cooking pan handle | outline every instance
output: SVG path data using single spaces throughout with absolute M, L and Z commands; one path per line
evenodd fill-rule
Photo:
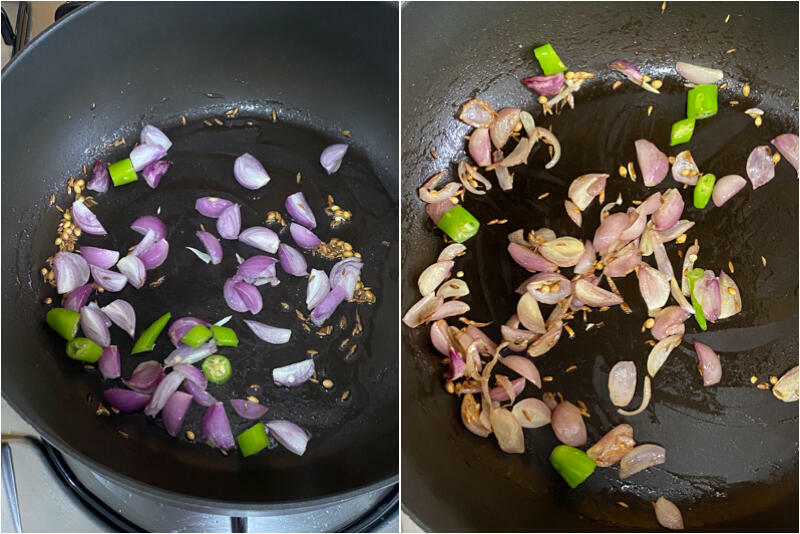
M 14 525 L 14 531 L 19 533 L 23 532 L 19 507 L 17 490 L 12 456 L 10 444 L 4 441 L 2 444 L 2 475 L 4 488 L 9 502 L 12 518 Z

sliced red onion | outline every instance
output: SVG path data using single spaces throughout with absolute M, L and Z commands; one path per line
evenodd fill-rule
M 616 245 L 622 232 L 630 226 L 630 220 L 627 213 L 618 212 L 610 215 L 603 220 L 595 232 L 593 242 L 594 249 L 602 256 Z
M 98 267 L 91 264 L 90 269 L 93 280 L 106 291 L 115 292 L 119 292 L 124 288 L 128 281 L 127 277 L 123 274 Z
M 568 190 L 568 196 L 580 210 L 584 210 L 591 202 L 606 186 L 606 181 L 609 176 L 608 174 L 590 173 L 575 178 L 571 183 Z
M 524 440 L 524 436 L 520 422 L 517 419 L 510 411 L 504 408 L 497 408 L 491 410 L 489 414 L 489 421 L 493 432 L 498 442 L 500 449 L 507 453 L 515 453 L 520 454 L 525 452 Z
M 273 253 L 277 252 L 280 244 L 279 236 L 275 232 L 268 228 L 262 227 L 251 227 L 241 232 L 237 238 L 240 242 L 269 253 Z
M 560 267 L 571 267 L 577 264 L 578 260 L 582 257 L 584 247 L 583 243 L 579 240 L 569 236 L 565 236 L 550 240 L 540 245 L 538 251 L 546 260 Z
M 426 321 L 428 317 L 432 315 L 443 303 L 444 299 L 433 294 L 423 297 L 410 308 L 403 317 L 402 320 L 408 327 L 415 328 Z M 336 300 L 336 305 L 346 298 L 346 292 L 342 289 L 339 296 Z M 326 300 L 330 298 L 330 293 L 326 298 Z M 333 312 L 329 312 L 326 317 L 326 318 Z
M 651 444 L 645 444 L 633 448 L 620 460 L 619 479 L 625 479 L 643 470 L 656 465 L 665 463 L 665 448 Z
M 127 279 L 129 283 L 138 289 L 144 285 L 146 278 L 146 272 L 144 264 L 139 257 L 133 255 L 129 255 L 117 261 L 117 268 Z
M 608 276 L 613 277 L 624 277 L 632 271 L 641 263 L 641 253 L 636 246 L 624 252 L 620 251 L 615 257 L 609 260 L 604 269 L 603 273 Z
M 477 128 L 484 127 L 489 128 L 497 115 L 494 111 L 485 101 L 474 99 L 467 102 L 462 106 L 462 110 L 458 118 L 463 122 Z
M 796 365 L 781 376 L 781 378 L 773 385 L 772 392 L 775 397 L 783 402 L 794 402 L 798 401 L 799 388 L 798 387 L 798 366 Z
M 257 402 L 254 402 L 242 399 L 231 399 L 230 403 L 236 413 L 241 417 L 249 420 L 253 420 L 261 418 L 268 411 L 267 407 Z
M 169 243 L 164 239 L 160 239 L 145 251 L 139 254 L 138 257 L 140 259 L 146 270 L 148 270 L 156 268 L 163 264 L 167 257 L 169 252 Z
M 470 309 L 469 305 L 461 301 L 455 300 L 451 300 L 440 305 L 434 313 L 427 318 L 427 321 L 433 321 L 444 318 L 466 314 Z
M 339 261 L 332 267 L 329 278 L 331 287 L 340 286 L 346 290 L 348 300 L 352 299 L 354 292 L 363 264 L 359 258 L 351 257 Z
M 633 435 L 633 428 L 628 424 L 619 424 L 607 433 L 596 443 L 586 451 L 587 455 L 593 459 L 598 466 L 603 467 L 611 467 L 623 458 L 636 444 Z
M 211 259 L 210 255 L 192 247 L 185 247 L 186 249 L 190 251 L 198 258 L 202 261 L 207 264 L 210 263 Z
M 639 212 L 645 215 L 650 215 L 656 211 L 662 204 L 661 193 L 657 191 L 646 198 L 636 209 Z
M 500 362 L 507 367 L 541 389 L 542 385 L 540 374 L 533 362 L 528 358 L 521 356 L 512 356 L 505 356 Z
M 129 254 L 129 255 L 138 257 L 139 255 L 144 253 L 154 246 L 157 240 L 156 237 L 156 232 L 153 230 L 147 230 L 143 238 Z
M 156 144 L 140 144 L 133 149 L 129 155 L 130 160 L 135 172 L 139 172 L 152 163 L 160 159 L 166 155 L 166 150 L 162 147 Z
M 210 441 L 212 445 L 226 451 L 235 448 L 235 441 L 231 430 L 229 421 L 222 402 L 218 402 L 208 407 L 201 420 L 201 425 L 200 427 L 201 435 Z
M 477 128 L 470 134 L 470 138 L 468 144 L 468 152 L 476 164 L 481 167 L 486 167 L 492 163 L 491 154 L 492 148 L 491 143 L 491 139 L 488 128 Z
M 662 340 L 668 336 L 675 335 L 683 336 L 685 329 L 684 324 L 690 314 L 679 306 L 669 306 L 664 308 L 654 316 L 655 322 L 651 330 L 653 337 L 657 340 Z
M 654 504 L 653 502 L 654 509 L 658 523 L 665 528 L 673 530 L 680 530 L 684 529 L 684 524 L 681 512 L 676 505 L 662 496 L 660 496 Z
M 568 216 L 578 227 L 582 227 L 582 215 L 581 211 L 573 202 L 569 200 L 565 200 L 564 203 L 565 210 Z
M 218 234 L 224 239 L 234 240 L 238 238 L 241 226 L 241 213 L 239 204 L 232 204 L 223 210 L 220 214 L 217 220 L 216 226 Z
M 244 321 L 254 334 L 260 339 L 268 343 L 275 344 L 283 344 L 288 342 L 291 337 L 291 330 L 289 329 L 271 326 L 257 321 L 249 320 Z
M 251 190 L 257 190 L 269 183 L 270 177 L 264 167 L 255 157 L 248 153 L 246 153 L 235 159 L 233 173 L 237 182 L 244 187 Z
M 724 319 L 732 316 L 740 312 L 742 308 L 741 294 L 734 280 L 723 271 L 720 271 L 719 277 L 720 295 L 721 298 L 719 319 Z
M 637 271 L 640 293 L 648 308 L 648 314 L 653 315 L 656 310 L 664 306 L 670 294 L 670 289 L 669 278 L 661 272 L 653 268 L 649 265 L 645 263 L 641 263 Z
M 149 164 L 142 171 L 142 175 L 149 186 L 154 189 L 157 188 L 162 178 L 173 164 L 173 161 L 160 160 Z
M 475 400 L 472 394 L 465 394 L 462 399 L 461 410 L 461 416 L 462 422 L 467 429 L 474 434 L 484 438 L 488 437 L 491 432 L 481 421 L 481 413 L 480 406 Z
M 710 347 L 694 339 L 694 347 L 698 356 L 700 373 L 703 379 L 703 384 L 705 387 L 717 384 L 721 379 L 722 369 L 719 355 L 714 352 Z
M 233 289 L 237 294 L 247 309 L 254 315 L 260 312 L 263 306 L 263 300 L 260 293 L 256 287 L 246 282 L 238 281 L 233 285 Z
M 183 389 L 187 392 L 192 395 L 194 402 L 202 406 L 209 407 L 216 403 L 217 401 L 212 395 L 198 385 L 188 380 L 185 380 L 182 385 Z
M 228 307 L 237 312 L 243 312 L 247 311 L 247 306 L 239 294 L 235 289 L 235 286 L 238 281 L 232 278 L 226 280 L 224 287 L 224 298 Z
M 192 395 L 179 391 L 174 391 L 163 408 L 162 416 L 165 427 L 167 431 L 171 436 L 175 437 L 182 427 L 185 416 L 192 402 Z
M 338 171 L 340 167 L 345 154 L 348 148 L 348 144 L 334 144 L 325 148 L 320 155 L 320 163 L 327 173 L 329 175 L 330 175 Z
M 105 322 L 105 318 L 99 310 L 84 306 L 80 311 L 80 319 L 81 329 L 84 335 L 102 347 L 106 347 L 110 345 L 111 337 L 108 327 Z
M 136 318 L 134 309 L 131 304 L 122 299 L 118 299 L 103 307 L 102 311 L 111 322 L 129 334 L 133 338 L 135 331 Z
M 529 344 L 541 336 L 542 335 L 524 329 L 520 329 L 507 325 L 501 325 L 501 333 L 503 340 L 509 342 L 509 349 L 515 352 L 520 352 L 525 350 Z M 512 317 L 516 318 L 516 314 Z
M 627 416 L 633 416 L 637 415 L 642 412 L 646 409 L 651 399 L 651 381 L 650 376 L 645 376 L 644 379 L 643 391 L 643 395 L 642 400 L 640 406 L 636 409 L 632 411 L 628 411 L 618 408 L 617 411 L 620 415 Z
M 449 333 L 449 328 L 445 320 L 437 320 L 431 324 L 430 335 L 433 346 L 441 353 L 446 356 L 449 356 L 450 350 L 453 346 Z
M 596 253 L 590 240 L 586 240 L 584 244 L 584 251 L 581 257 L 580 257 L 573 270 L 575 274 L 585 275 L 593 272 L 596 262 Z
M 652 377 L 654 377 L 666 361 L 671 353 L 681 342 L 681 335 L 677 334 L 673 334 L 662 339 L 652 348 L 648 356 L 647 365 L 648 374 Z
M 509 155 L 500 161 L 491 165 L 486 168 L 488 170 L 492 170 L 497 167 L 505 167 L 507 168 L 526 163 L 534 144 L 535 143 L 526 137 L 521 138 L 516 146 Z
M 572 293 L 572 289 L 571 282 L 565 277 L 557 273 L 536 273 L 525 288 L 537 301 L 543 304 L 555 304 L 568 296 Z
M 667 255 L 665 248 L 658 232 L 651 228 L 651 232 L 649 234 L 649 241 L 652 248 L 658 269 L 662 273 L 669 279 L 674 277 L 674 272 L 670 261 Z
M 775 165 L 770 148 L 766 145 L 755 147 L 748 157 L 746 167 L 747 175 L 751 182 L 754 189 L 763 186 L 774 178 L 775 172 L 774 173 Z
M 532 148 L 535 143 L 540 139 L 544 139 L 553 149 L 553 154 L 549 162 L 545 165 L 545 169 L 550 169 L 556 165 L 560 159 L 561 153 L 561 146 L 559 141 L 553 133 L 548 129 L 541 127 L 535 127 L 534 131 L 534 135 L 530 144 Z
M 275 384 L 287 387 L 296 387 L 306 382 L 314 374 L 315 368 L 314 359 L 306 359 L 295 363 L 273 369 L 272 374 L 273 380 Z
M 691 185 L 696 185 L 700 175 L 699 170 L 689 150 L 686 150 L 679 153 L 675 156 L 675 162 L 673 163 L 671 171 L 673 179 L 678 182 Z M 684 171 L 688 171 L 688 174 L 684 175 Z
M 308 310 L 312 310 L 318 306 L 328 294 L 331 289 L 328 276 L 324 271 L 316 269 L 312 269 L 309 277 L 306 298 L 306 303 Z
M 585 279 L 579 279 L 574 284 L 574 295 L 585 304 L 591 307 L 598 307 L 611 306 L 620 304 L 624 301 L 620 296 L 616 294 L 596 286 Z
M 540 400 L 535 398 L 529 398 L 518 401 L 512 408 L 512 413 L 519 422 L 522 428 L 538 428 L 550 424 L 551 418 L 551 412 L 548 406 Z
M 276 260 L 268 256 L 260 255 L 249 258 L 241 263 L 237 268 L 237 278 L 253 285 L 258 286 L 270 283 L 274 286 L 278 283 L 276 276 Z
M 117 261 L 119 257 L 119 252 L 112 250 L 88 246 L 82 246 L 79 251 L 80 254 L 90 266 L 94 265 L 103 269 L 110 269 Z
M 685 79 L 695 84 L 713 84 L 723 79 L 724 73 L 720 70 L 678 61 L 676 64 L 676 71 Z
M 293 222 L 290 225 L 290 232 L 296 244 L 300 247 L 306 249 L 313 249 L 317 247 L 321 244 L 321 240 L 311 231 L 299 224 Z
M 111 327 L 113 323 L 102 311 L 96 301 L 94 301 L 87 304 L 86 306 L 96 311 L 100 312 L 104 323 L 106 327 Z
M 174 371 L 182 374 L 185 379 L 195 384 L 204 389 L 208 387 L 208 380 L 200 369 L 190 364 L 185 364 L 181 363 L 174 366 Z
M 477 347 L 480 353 L 488 355 L 493 355 L 496 350 L 497 345 L 482 331 L 477 327 L 473 325 L 469 325 L 466 329 L 466 334 L 470 336 L 477 344 Z
M 89 283 L 78 287 L 68 293 L 63 300 L 62 306 L 75 312 L 79 312 L 81 308 L 85 306 L 93 289 L 93 285 Z
M 564 84 L 564 73 L 558 73 L 548 76 L 534 76 L 522 79 L 522 84 L 529 89 L 542 96 L 554 96 L 560 93 Z
M 295 276 L 305 276 L 307 273 L 307 263 L 302 253 L 286 244 L 282 243 L 279 247 L 278 252 L 278 256 L 282 269 L 289 274 Z
M 458 165 L 457 172 L 461 183 L 467 191 L 477 195 L 485 195 L 487 191 L 492 188 L 492 184 L 480 173 L 470 165 L 468 165 L 466 161 L 462 160 Z M 484 190 L 483 190 L 477 188 L 483 186 Z M 475 182 L 475 186 L 471 185 Z
M 305 453 L 310 436 L 307 432 L 295 424 L 285 420 L 273 420 L 266 423 L 266 426 L 271 434 L 281 445 L 294 454 L 301 456 Z
M 643 77 L 641 71 L 633 64 L 625 60 L 617 60 L 608 64 L 608 68 L 623 74 L 632 82 L 637 85 L 642 85 L 643 81 Z
M 448 352 L 450 368 L 449 372 L 447 374 L 447 379 L 452 381 L 463 377 L 466 367 L 464 360 L 456 350 L 451 346 Z
M 798 171 L 798 155 L 800 152 L 800 148 L 798 148 L 798 135 L 789 133 L 782 134 L 772 140 L 772 144 L 776 147 L 782 156 Z
M 546 332 L 545 324 L 538 303 L 532 294 L 526 292 L 521 296 L 517 306 L 517 315 L 521 323 L 529 330 L 535 333 L 542 334 Z
M 313 212 L 310 207 L 302 192 L 298 192 L 286 197 L 285 206 L 289 214 L 299 223 L 309 229 L 314 229 L 316 226 L 316 221 Z
M 119 378 L 121 374 L 121 365 L 119 349 L 116 345 L 110 345 L 103 348 L 102 354 L 97 364 L 100 372 L 105 379 L 112 379 Z
M 496 118 L 489 130 L 492 142 L 497 149 L 502 149 L 513 132 L 514 128 L 520 121 L 520 108 L 504 108 L 498 111 Z
M 548 352 L 559 341 L 563 328 L 563 324 L 561 320 L 556 320 L 548 326 L 547 330 L 543 335 L 539 337 L 530 344 L 527 350 L 527 355 L 533 358 L 540 356 Z
M 168 336 L 175 347 L 183 346 L 182 339 L 193 327 L 198 325 L 209 326 L 207 322 L 195 317 L 182 317 L 173 321 L 170 325 L 168 331 Z
M 490 397 L 493 402 L 497 403 L 501 403 L 509 401 L 510 397 L 509 393 L 513 393 L 516 397 L 524 391 L 525 382 L 525 378 L 519 378 L 511 381 L 511 391 L 507 390 L 507 388 L 502 386 L 493 387 L 490 391 Z
M 426 204 L 426 211 L 433 222 L 434 225 L 438 224 L 441 217 L 446 213 L 455 207 L 455 206 L 448 198 L 439 202 Z
M 98 159 L 95 159 L 95 164 L 93 168 L 92 177 L 89 181 L 86 186 L 87 189 L 101 193 L 107 192 L 110 184 L 110 175 L 105 165 Z
M 516 243 L 509 243 L 508 247 L 508 251 L 514 261 L 525 269 L 532 271 L 549 272 L 553 272 L 557 270 L 557 266 L 544 258 L 539 254 L 531 250 Z
M 345 300 L 347 296 L 346 290 L 339 285 L 335 285 L 328 294 L 314 309 L 310 314 L 310 318 L 317 326 L 321 326 L 334 312 L 341 302 Z
M 164 377 L 158 384 L 149 403 L 145 408 L 144 413 L 149 416 L 154 417 L 162 410 L 173 393 L 178 390 L 185 377 L 182 373 L 172 372 Z
M 120 388 L 106 389 L 103 394 L 106 402 L 113 407 L 123 413 L 127 413 L 139 411 L 149 403 L 151 395 Z
M 507 168 L 501 166 L 494 169 L 501 190 L 506 191 L 513 189 L 513 178 Z M 494 162 L 497 163 L 503 160 L 503 155 L 501 150 L 494 151 Z
M 123 383 L 132 390 L 146 394 L 150 394 L 154 392 L 157 386 L 165 376 L 163 368 L 159 362 L 152 360 L 140 362 L 134 370 L 129 380 L 123 380 Z
M 683 234 L 687 233 L 695 225 L 695 221 L 685 220 L 681 219 L 669 228 L 658 232 L 661 242 L 664 243 L 671 241 Z
M 83 200 L 76 200 L 72 206 L 72 215 L 75 225 L 79 227 L 82 232 L 94 235 L 107 235 L 106 231 L 92 211 L 84 204 Z
M 672 188 L 662 194 L 662 204 L 652 215 L 651 219 L 656 230 L 666 230 L 676 224 L 679 220 L 684 208 L 684 202 L 680 193 L 677 189 Z
M 669 164 L 668 157 L 662 152 L 650 141 L 643 139 L 639 139 L 635 143 L 638 164 L 641 169 L 644 185 L 650 187 L 659 184 L 666 176 L 669 170 Z
M 159 146 L 167 151 L 171 148 L 172 142 L 160 129 L 152 125 L 148 124 L 142 128 L 140 135 L 140 144 L 146 144 Z
M 197 199 L 195 205 L 195 209 L 200 213 L 205 216 L 213 218 L 218 218 L 224 210 L 233 205 L 233 202 L 217 197 L 203 197 Z
M 608 380 L 608 385 L 609 393 L 612 404 L 620 407 L 627 406 L 631 401 L 635 393 L 637 373 L 635 363 L 631 361 L 619 361 L 610 369 Z
M 222 261 L 223 251 L 219 240 L 211 233 L 202 230 L 196 232 L 196 235 L 202 243 L 206 250 L 210 258 L 210 262 L 215 265 L 220 263 Z
M 581 447 L 587 442 L 587 433 L 584 421 L 579 409 L 573 404 L 567 401 L 563 401 L 557 405 L 551 414 L 551 425 L 556 436 L 561 442 L 567 445 L 575 447 Z
M 716 207 L 721 206 L 742 189 L 743 189 L 747 182 L 744 178 L 738 175 L 727 175 L 716 181 L 712 194 L 712 199 Z
M 706 270 L 703 277 L 695 282 L 694 289 L 694 295 L 698 302 L 702 307 L 705 318 L 713 323 L 718 319 L 721 312 L 721 300 L 719 280 L 714 275 L 712 271 Z
M 447 184 L 440 190 L 433 189 L 438 183 L 447 173 L 447 171 L 441 171 L 428 179 L 418 190 L 419 197 L 424 202 L 431 204 L 449 201 L 450 198 L 459 193 L 462 189 L 459 183 L 451 182 Z M 431 214 L 430 210 L 429 215 Z
M 190 365 L 199 361 L 215 353 L 218 348 L 213 340 L 197 347 L 193 347 L 189 345 L 182 345 L 171 352 L 164 361 L 164 367 L 171 367 L 181 363 Z

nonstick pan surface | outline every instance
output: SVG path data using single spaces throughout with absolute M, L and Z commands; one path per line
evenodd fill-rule
M 507 257 L 507 233 L 549 226 L 558 234 L 590 239 L 599 221 L 599 204 L 583 213 L 584 228 L 579 229 L 565 216 L 563 203 L 570 180 L 588 172 L 609 172 L 605 203 L 622 195 L 625 206 L 653 191 L 618 176 L 617 167 L 635 159 L 634 140 L 647 137 L 671 155 L 688 147 L 705 172 L 743 174 L 749 150 L 785 132 L 797 132 L 797 4 L 669 4 L 662 16 L 659 3 L 411 3 L 403 9 L 403 312 L 417 300 L 416 278 L 444 246 L 417 197 L 416 187 L 437 171 L 454 168 L 465 155 L 467 127 L 454 119 L 463 101 L 480 97 L 496 108 L 519 106 L 534 113 L 538 125 L 551 125 L 563 148 L 561 160 L 550 172 L 543 168 L 549 157 L 543 147 L 534 152 L 527 167 L 515 167 L 514 190 L 505 194 L 496 187 L 484 198 L 467 194 L 465 207 L 483 223 L 478 235 L 466 243 L 469 252 L 456 264 L 471 289 L 469 319 L 494 322 L 485 332 L 499 340 L 499 327 L 515 310 L 514 288 L 529 275 Z M 430 345 L 428 328 L 402 329 L 403 359 L 403 505 L 420 524 L 434 531 L 544 531 L 649 530 L 657 527 L 651 504 L 661 494 L 679 505 L 689 530 L 797 530 L 798 405 L 785 404 L 749 383 L 750 376 L 780 375 L 797 363 L 797 180 L 795 170 L 783 162 L 769 186 L 753 191 L 749 186 L 721 208 L 694 209 L 688 200 L 685 216 L 697 221 L 682 249 L 699 238 L 699 265 L 718 271 L 733 263 L 745 310 L 702 333 L 690 319 L 682 343 L 653 382 L 653 400 L 646 412 L 628 419 L 638 443 L 658 443 L 667 449 L 667 463 L 620 482 L 616 468 L 599 469 L 582 485 L 571 491 L 549 465 L 548 456 L 557 441 L 549 427 L 526 431 L 526 454 L 502 454 L 493 438 L 481 439 L 462 428 L 458 401 L 443 390 L 439 358 Z M 636 360 L 640 382 L 632 406 L 639 404 L 649 336 L 639 331 L 647 313 L 632 275 L 617 285 L 634 311 L 591 312 L 587 322 L 604 324 L 587 332 L 581 316 L 573 320 L 574 340 L 565 335 L 552 350 L 535 361 L 542 375 L 555 377 L 542 389 L 585 402 L 591 415 L 587 422 L 590 444 L 623 419 L 608 401 L 607 372 L 617 360 Z M 723 68 L 729 87 L 721 92 L 719 115 L 700 124 L 689 146 L 668 149 L 669 125 L 683 117 L 686 91 L 673 69 L 677 59 Z M 544 119 L 535 96 L 518 81 L 539 71 L 530 49 L 550 41 L 570 68 L 597 74 L 576 96 L 576 108 Z M 627 82 L 612 92 L 615 76 L 604 65 L 619 57 L 637 63 L 646 75 L 665 80 L 661 95 L 649 94 Z M 703 389 L 691 343 L 697 338 L 721 353 L 724 375 L 719 386 Z M 742 111 L 757 105 L 767 113 L 760 129 Z M 674 243 L 667 247 L 677 273 L 681 267 Z M 506 225 L 486 226 L 487 220 L 508 218 Z M 754 88 L 749 97 L 741 96 L 745 80 Z M 669 177 L 655 189 L 664 190 L 675 185 Z M 542 394 L 529 384 L 522 397 Z

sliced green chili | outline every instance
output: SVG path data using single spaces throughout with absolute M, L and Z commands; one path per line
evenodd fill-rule
M 267 433 L 266 429 L 263 423 L 257 423 L 252 427 L 237 436 L 237 441 L 241 452 L 244 457 L 252 455 L 260 451 L 269 446 L 270 442 Z
M 571 488 L 574 488 L 583 482 L 592 474 L 596 467 L 596 462 L 583 451 L 574 447 L 564 445 L 560 445 L 554 448 L 550 456 L 550 461 L 553 466 Z
M 692 118 L 702 119 L 710 117 L 716 114 L 718 110 L 717 86 L 712 84 L 702 84 L 693 88 L 688 92 L 687 105 L 687 117 Z
M 479 228 L 480 224 L 477 219 L 464 208 L 460 204 L 444 214 L 440 219 L 437 226 L 447 234 L 453 240 L 460 243 L 467 240 L 476 234 Z
M 556 53 L 551 44 L 547 43 L 534 49 L 534 54 L 540 65 L 545 75 L 548 76 L 562 72 L 568 69 Z
M 115 186 L 116 187 L 137 181 L 138 178 L 130 159 L 128 158 L 110 164 L 108 167 L 109 174 Z
M 690 296 L 692 305 L 695 311 L 694 315 L 697 322 L 703 331 L 707 330 L 707 324 L 702 306 L 695 298 L 694 293 L 695 282 L 704 276 L 704 270 L 700 268 L 694 268 L 687 276 L 689 283 Z
M 674 146 L 678 144 L 686 143 L 692 138 L 696 122 L 696 117 L 690 117 L 677 122 L 672 125 L 670 140 L 670 146 Z
M 212 331 L 207 327 L 201 324 L 197 324 L 185 334 L 181 341 L 184 343 L 193 347 L 197 347 L 209 340 L 212 335 Z
M 231 377 L 232 371 L 232 367 L 229 359 L 221 355 L 213 355 L 206 358 L 202 364 L 202 370 L 205 376 L 209 381 L 217 384 L 221 384 L 225 382 Z
M 147 352 L 153 350 L 157 338 L 166 326 L 171 317 L 171 313 L 167 312 L 149 326 L 142 332 L 132 348 L 131 354 L 135 354 L 143 352 Z
M 222 326 L 212 325 L 211 330 L 218 346 L 231 346 L 235 347 L 238 346 L 239 341 L 235 332 L 230 328 Z
M 73 339 L 77 333 L 80 319 L 80 314 L 72 310 L 64 308 L 53 308 L 46 313 L 46 323 L 56 332 L 65 339 L 69 341 Z
M 98 361 L 102 354 L 102 348 L 90 339 L 82 337 L 77 337 L 67 342 L 66 351 L 67 356 L 73 359 L 89 363 L 94 363 Z
M 716 179 L 715 174 L 708 173 L 699 178 L 694 188 L 693 195 L 693 204 L 695 208 L 702 209 L 706 207 L 711 197 L 714 187 Z

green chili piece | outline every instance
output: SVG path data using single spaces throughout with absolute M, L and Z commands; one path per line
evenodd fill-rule
M 201 324 L 197 324 L 185 334 L 181 341 L 184 343 L 193 347 L 198 347 L 210 339 L 212 335 L 212 331 L 207 327 Z
M 540 65 L 545 75 L 548 76 L 565 71 L 567 68 L 556 53 L 551 44 L 547 43 L 534 49 L 534 54 Z
M 453 240 L 460 243 L 467 240 L 476 234 L 479 228 L 480 224 L 477 219 L 464 208 L 460 204 L 444 214 L 440 219 L 437 226 L 447 234 Z
M 702 84 L 693 88 L 688 92 L 687 105 L 687 117 L 692 118 L 702 119 L 710 117 L 716 114 L 718 110 L 717 86 L 712 84 Z
M 157 338 L 166 326 L 171 317 L 171 313 L 167 312 L 149 326 L 142 332 L 132 348 L 131 354 L 135 354 L 143 352 L 148 352 L 153 350 Z
M 212 325 L 211 330 L 218 346 L 231 346 L 235 347 L 238 346 L 239 341 L 235 332 L 230 328 L 222 326 Z
M 66 351 L 67 356 L 73 359 L 89 363 L 95 363 L 100 359 L 103 349 L 90 339 L 82 337 L 77 337 L 67 342 Z
M 677 122 L 672 125 L 670 140 L 670 146 L 674 146 L 680 144 L 688 142 L 692 137 L 696 122 L 696 117 L 690 117 Z
M 687 276 L 689 283 L 691 302 L 695 311 L 694 315 L 697 322 L 703 331 L 707 331 L 707 324 L 702 306 L 700 304 L 696 299 L 694 295 L 694 290 L 695 282 L 704 276 L 704 270 L 699 268 L 694 268 Z
M 117 187 L 137 181 L 138 177 L 129 158 L 124 159 L 108 165 L 108 170 L 115 187 Z
M 596 467 L 595 461 L 591 458 L 582 450 L 566 445 L 560 445 L 554 448 L 550 456 L 550 461 L 553 466 L 571 488 L 574 488 L 583 482 L 592 474 Z
M 207 379 L 211 382 L 218 384 L 224 383 L 231 377 L 232 371 L 232 367 L 229 359 L 221 355 L 213 355 L 206 358 L 202 364 L 202 371 Z
M 715 174 L 707 173 L 700 178 L 695 186 L 693 194 L 693 204 L 695 208 L 702 209 L 706 207 L 711 197 L 714 187 L 716 179 Z
M 252 455 L 268 447 L 270 443 L 265 427 L 263 423 L 257 423 L 252 427 L 237 436 L 237 440 L 241 454 L 245 457 Z
M 80 319 L 80 314 L 72 310 L 64 308 L 53 308 L 46 313 L 46 322 L 55 332 L 68 341 L 73 339 L 77 333 Z

